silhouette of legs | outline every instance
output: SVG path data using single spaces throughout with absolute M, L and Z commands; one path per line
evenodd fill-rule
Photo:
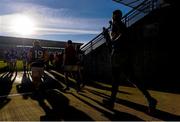
M 111 108 L 115 107 L 114 106 L 115 100 L 116 100 L 116 96 L 118 91 L 119 83 L 120 82 L 124 80 L 127 80 L 127 78 L 125 78 L 124 71 L 119 69 L 120 68 L 113 68 L 112 71 L 112 86 L 110 99 L 106 100 L 107 99 L 103 100 L 103 102 L 104 104 Z M 152 97 L 146 88 L 142 81 L 144 80 L 142 78 L 138 78 L 133 75 L 132 77 L 132 74 L 130 78 L 129 78 L 131 83 L 134 85 L 140 90 L 147 100 L 149 105 L 148 111 L 149 113 L 153 113 L 155 110 L 157 104 L 157 100 Z M 138 79 L 140 80 L 137 80 Z
M 70 88 L 70 84 L 68 80 L 69 72 L 65 72 L 64 74 L 65 78 L 66 88 L 65 87 L 64 91 L 70 90 L 69 86 Z
M 41 83 L 41 79 L 44 72 L 44 68 L 42 67 L 32 67 L 31 71 L 32 69 L 32 77 L 33 83 L 35 90 L 38 90 Z
M 147 100 L 149 104 L 149 107 L 148 112 L 150 113 L 154 112 L 156 107 L 157 101 L 157 100 L 152 97 L 146 88 L 146 87 L 143 83 L 143 82 L 139 80 L 139 83 L 137 80 L 133 80 L 133 82 L 132 83 L 140 90 Z
M 68 77 L 71 77 L 75 79 L 76 81 L 76 89 L 78 93 L 81 89 L 82 81 L 82 75 L 80 69 L 81 68 L 77 65 L 70 65 L 72 66 L 67 66 L 64 74 L 65 76 L 66 89 L 65 87 L 64 91 L 66 91 L 70 89 L 69 86 L 70 88 L 70 83 L 68 79 Z
M 118 68 L 113 68 L 112 71 L 112 82 L 111 95 L 109 100 L 105 100 L 107 99 L 103 100 L 103 102 L 106 106 L 107 104 L 107 107 L 113 108 L 114 107 L 115 99 L 116 101 L 116 96 L 118 91 L 119 83 L 122 79 L 124 77 L 120 76 L 122 77 L 118 76 L 122 74 L 121 70 L 119 73 L 118 70 L 119 72 Z

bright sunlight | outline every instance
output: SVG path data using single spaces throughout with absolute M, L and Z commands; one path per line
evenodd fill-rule
M 11 23 L 12 31 L 17 34 L 22 35 L 32 35 L 35 31 L 35 23 L 33 19 L 28 16 L 22 15 L 17 15 L 16 18 L 13 19 Z

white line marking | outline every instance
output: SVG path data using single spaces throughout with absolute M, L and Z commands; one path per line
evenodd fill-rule
M 0 96 L 0 98 L 9 97 L 19 96 L 32 94 L 32 92 L 29 92 L 25 93 L 20 93 L 14 94 L 4 95 Z

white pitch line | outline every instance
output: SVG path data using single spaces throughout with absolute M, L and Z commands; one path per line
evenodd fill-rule
M 19 96 L 32 94 L 32 92 L 29 92 L 25 93 L 20 93 L 14 94 L 4 95 L 0 96 L 0 98 L 9 97 Z
M 16 96 L 29 95 L 33 93 L 34 92 L 28 92 L 24 93 L 18 93 L 14 94 L 4 95 L 0 96 L 0 98 L 7 97 L 12 97 Z M 46 91 L 54 90 L 58 90 L 56 89 L 46 89 Z

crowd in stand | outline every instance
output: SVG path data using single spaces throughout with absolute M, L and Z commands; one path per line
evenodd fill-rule
M 4 55 L 4 61 L 7 62 L 8 70 L 11 72 L 15 70 L 16 70 L 16 66 L 17 58 L 18 58 L 17 51 L 16 52 L 15 48 L 13 48 L 5 50 Z

